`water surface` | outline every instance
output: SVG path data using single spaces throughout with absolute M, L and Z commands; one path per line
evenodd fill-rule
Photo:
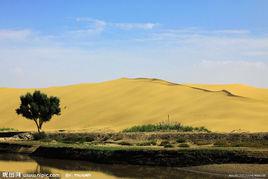
M 1 173 L 6 172 L 19 172 L 22 174 L 53 174 L 54 177 L 49 178 L 88 178 L 92 179 L 99 178 L 104 179 L 127 178 L 186 178 L 190 179 L 211 178 L 223 178 L 223 176 L 213 175 L 206 173 L 200 173 L 185 171 L 180 168 L 172 167 L 159 167 L 145 166 L 129 165 L 107 164 L 99 164 L 82 161 L 70 160 L 50 159 L 38 157 L 31 157 L 26 155 L 10 154 L 0 154 L 0 169 Z

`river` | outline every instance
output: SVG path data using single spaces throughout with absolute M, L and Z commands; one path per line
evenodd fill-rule
M 2 178 L 9 175 L 13 176 L 17 176 L 17 178 L 68 178 L 72 179 L 73 178 L 108 179 L 123 178 L 186 178 L 190 179 L 201 178 L 223 178 L 218 176 L 185 171 L 180 168 L 172 167 L 159 167 L 145 166 L 129 165 L 107 164 L 98 164 L 84 161 L 70 160 L 52 159 L 37 157 L 31 157 L 26 155 L 10 154 L 2 153 L 0 156 L 0 169 Z

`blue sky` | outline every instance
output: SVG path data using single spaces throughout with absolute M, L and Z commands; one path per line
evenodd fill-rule
M 268 87 L 268 0 L 221 0 L 217 1 L 209 0 L 196 1 L 154 0 L 136 0 L 130 1 L 117 0 L 67 1 L 59 0 L 55 1 L 51 0 L 44 1 L 0 0 L 0 87 L 40 87 L 55 86 L 89 82 L 105 81 L 122 77 L 148 77 L 159 78 L 180 83 L 240 83 L 263 87 Z

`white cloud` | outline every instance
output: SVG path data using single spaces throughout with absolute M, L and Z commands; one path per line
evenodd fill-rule
M 244 83 L 259 86 L 268 86 L 267 78 L 268 74 L 268 37 L 264 35 L 260 35 L 256 36 L 249 31 L 241 29 L 201 30 L 196 28 L 176 29 L 165 29 L 162 25 L 157 29 L 155 25 L 148 23 L 114 23 L 93 19 L 76 19 L 76 20 L 87 24 L 76 31 L 65 31 L 58 35 L 44 35 L 35 31 L 27 29 L 18 29 L 14 30 L 4 29 L 0 30 L 0 86 L 41 86 L 60 85 L 74 83 L 105 80 L 124 76 L 139 77 L 155 77 L 178 82 L 213 83 Z M 133 29 L 141 29 L 143 33 L 130 33 L 127 31 L 124 34 L 120 32 L 105 34 L 101 32 L 112 30 L 112 28 L 127 30 Z M 20 74 L 24 74 L 24 78 L 19 78 Z M 123 35 L 127 35 L 126 39 Z
M 189 29 L 162 29 L 157 32 L 153 32 L 145 36 L 136 38 L 135 41 L 145 44 L 153 44 L 156 46 L 164 46 L 169 47 L 173 49 L 175 48 L 179 51 L 185 53 L 189 53 L 191 57 L 194 54 L 198 54 L 195 59 L 203 60 L 201 59 L 212 60 L 248 60 L 252 59 L 257 60 L 268 60 L 268 36 L 264 35 L 260 35 L 256 36 L 252 33 L 246 30 L 224 30 L 200 30 L 195 28 Z
M 104 31 L 107 25 L 108 24 L 104 21 L 96 19 L 91 18 L 87 18 L 79 17 L 74 20 L 79 23 L 83 23 L 85 24 L 84 27 L 74 28 L 76 29 L 72 30 L 66 31 L 62 34 L 63 38 L 70 37 L 72 40 L 72 38 L 76 38 L 93 37 L 99 35 Z
M 76 21 L 79 22 L 86 22 L 88 26 L 87 27 L 87 31 L 88 29 L 90 30 L 103 31 L 104 29 L 107 25 L 107 23 L 105 21 L 91 18 L 76 18 Z
M 220 61 L 214 60 L 216 61 L 208 60 L 203 60 L 199 65 L 201 66 L 199 67 L 209 68 L 220 67 L 224 67 L 245 68 L 252 69 L 252 68 L 261 70 L 262 69 L 267 69 L 268 67 L 268 61 L 267 63 L 259 61 L 238 61 L 226 60 Z
M 204 37 L 202 36 L 209 37 L 207 36 L 216 37 L 222 37 L 226 36 L 231 37 L 235 37 L 239 36 L 239 37 L 243 36 L 250 35 L 251 32 L 249 30 L 241 29 L 233 29 L 213 30 L 207 30 L 196 28 L 180 28 L 178 29 L 160 29 L 159 31 L 155 32 L 153 32 L 151 38 L 147 38 L 147 40 L 166 40 L 170 39 L 175 40 L 183 38 L 196 37 Z
M 219 34 L 226 34 L 241 35 L 248 34 L 251 32 L 249 30 L 241 29 L 226 29 L 224 30 L 217 30 L 213 31 L 214 33 Z
M 0 29 L 0 40 L 23 40 L 27 38 L 32 34 L 31 30 L 27 29 L 18 30 L 10 29 Z
M 137 29 L 142 29 L 147 30 L 152 29 L 158 26 L 158 24 L 156 23 L 111 23 L 110 25 L 117 28 L 126 30 Z
M 150 30 L 160 25 L 157 23 L 145 22 L 147 23 L 135 23 L 125 22 L 121 23 L 109 22 L 102 20 L 92 18 L 84 17 L 86 18 L 81 17 L 80 18 L 76 18 L 76 21 L 79 22 L 83 22 L 87 23 L 88 26 L 84 29 L 80 30 L 81 31 L 85 31 L 94 29 L 98 31 L 102 31 L 106 28 L 112 28 L 124 30 L 133 30 L 135 29 Z
M 230 60 L 222 61 L 217 61 L 205 60 L 195 65 L 193 69 L 195 72 L 190 74 L 191 76 L 191 81 L 195 83 L 210 83 L 214 84 L 231 83 L 238 83 L 249 84 L 254 86 L 267 87 L 267 82 L 266 84 L 268 73 L 268 62 L 258 61 L 243 61 L 239 60 L 239 61 Z

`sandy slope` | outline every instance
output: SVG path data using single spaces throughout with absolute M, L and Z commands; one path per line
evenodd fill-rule
M 241 96 L 246 97 L 253 99 L 256 99 L 264 101 L 268 101 L 268 89 L 262 88 L 257 88 L 245 85 L 237 84 L 219 85 L 198 84 L 197 84 L 184 84 L 193 87 L 202 88 L 207 89 L 213 91 L 226 90 L 232 93 L 233 94 Z
M 224 87 L 227 91 L 212 91 L 190 87 L 185 85 L 181 85 L 170 83 L 165 81 L 150 79 L 129 79 L 124 78 L 120 79 L 101 83 L 88 84 L 84 84 L 62 87 L 54 87 L 40 90 L 51 95 L 59 96 L 62 102 L 62 115 L 59 117 L 54 117 L 51 122 L 44 125 L 45 130 L 62 129 L 72 129 L 76 130 L 89 129 L 107 129 L 120 130 L 124 128 L 139 124 L 154 123 L 167 120 L 168 113 L 170 116 L 170 120 L 180 122 L 184 124 L 196 126 L 204 126 L 214 131 L 229 131 L 241 129 L 247 131 L 268 131 L 268 94 L 268 90 L 254 88 L 249 92 L 242 86 L 237 85 L 227 89 Z M 21 118 L 15 114 L 15 109 L 19 104 L 19 96 L 34 89 L 18 89 L 0 88 L 0 127 L 11 127 L 26 130 L 35 130 L 34 122 Z M 224 89 L 220 87 L 213 89 L 208 86 L 204 86 L 211 90 L 215 90 Z M 232 96 L 228 91 L 235 94 L 244 97 Z M 196 87 L 204 87 L 199 85 Z M 261 98 L 264 94 L 264 99 Z

